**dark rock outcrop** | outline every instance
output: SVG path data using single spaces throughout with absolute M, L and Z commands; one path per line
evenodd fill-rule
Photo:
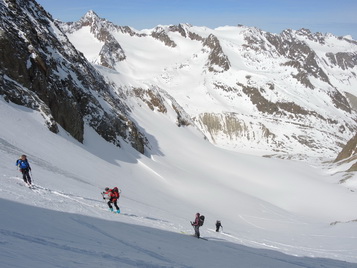
M 337 66 L 344 70 L 357 66 L 357 53 L 345 52 L 340 52 L 336 53 L 328 52 L 330 53 L 326 53 L 326 55 L 329 59 L 332 64 Z
M 175 25 L 169 26 L 169 31 L 173 32 L 177 32 L 181 34 L 180 35 L 186 38 L 190 38 L 191 40 L 202 41 L 200 42 L 204 41 L 204 38 L 199 35 L 198 34 L 193 32 L 188 29 L 193 26 L 185 24 L 178 24 L 180 25 Z
M 212 34 L 211 34 L 204 40 L 203 45 L 204 47 L 208 47 L 210 50 L 208 58 L 208 64 L 207 62 L 208 70 L 211 72 L 223 72 L 229 70 L 230 66 L 230 62 L 228 58 L 224 53 L 217 37 Z
M 153 88 L 147 89 L 137 88 L 133 88 L 129 94 L 130 95 L 143 101 L 153 111 L 157 111 L 161 113 L 166 114 L 168 109 L 172 109 L 176 113 L 177 117 L 176 125 L 180 127 L 183 126 L 195 125 L 190 117 L 184 110 L 176 101 L 176 100 L 169 95 L 169 94 L 164 91 L 158 88 L 154 87 Z
M 336 158 L 334 162 L 338 162 L 344 160 L 345 160 L 356 155 L 357 153 L 357 134 L 352 138 L 351 138 L 343 148 Z
M 177 46 L 177 44 L 172 40 L 171 40 L 166 31 L 165 28 L 158 26 L 152 31 L 151 36 L 156 39 L 162 42 L 167 46 L 169 47 L 173 47 L 173 48 Z
M 329 79 L 326 73 L 323 71 L 318 62 L 318 58 L 316 54 L 305 42 L 300 40 L 296 38 L 291 30 L 285 30 L 281 35 L 277 35 L 266 33 L 265 36 L 271 45 L 275 48 L 278 53 L 288 59 L 284 65 L 289 66 L 296 68 L 298 72 L 295 76 L 295 78 L 308 88 L 315 89 L 309 78 L 310 75 L 321 80 L 329 84 Z M 297 32 L 296 35 L 305 35 L 312 40 L 317 39 L 319 43 L 323 43 L 323 39 L 320 37 L 312 36 L 311 32 L 303 29 Z

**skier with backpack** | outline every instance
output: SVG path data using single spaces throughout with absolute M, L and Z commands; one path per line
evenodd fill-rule
M 22 155 L 16 162 L 16 166 L 18 167 L 20 172 L 22 172 L 24 182 L 28 185 L 30 186 L 32 185 L 32 181 L 29 173 L 31 170 L 31 168 L 26 156 L 27 155 Z
M 114 205 L 116 209 L 116 213 L 120 213 L 120 209 L 117 204 L 117 202 L 120 196 L 119 189 L 116 187 L 112 188 L 114 189 L 109 189 L 107 186 L 105 189 L 105 192 L 102 193 L 103 199 L 109 199 L 109 201 L 107 203 L 109 207 L 109 210 L 113 212 L 114 212 L 113 209 L 112 203 Z
M 222 227 L 221 221 L 217 220 L 216 223 L 216 232 L 220 232 L 219 231 L 221 227 L 223 231 L 223 225 Z
M 205 217 L 204 215 L 200 215 L 200 213 L 196 213 L 195 221 L 193 222 L 191 222 L 191 224 L 194 228 L 195 232 L 195 237 L 200 238 L 200 235 L 199 228 L 203 225 Z

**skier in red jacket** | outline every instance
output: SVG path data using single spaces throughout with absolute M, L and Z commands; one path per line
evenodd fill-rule
M 109 189 L 108 186 L 106 189 L 105 187 L 105 192 L 102 193 L 103 197 L 103 199 L 109 199 L 109 201 L 107 202 L 110 211 L 113 211 L 113 207 L 112 204 L 114 205 L 116 209 L 116 213 L 120 213 L 120 209 L 117 204 L 118 198 L 119 200 L 120 195 L 119 191 L 117 187 L 112 188 L 114 189 Z
M 194 222 L 191 222 L 191 225 L 194 227 L 195 235 L 197 238 L 200 238 L 200 234 L 199 229 L 201 225 L 200 222 L 200 213 L 196 213 L 196 217 Z

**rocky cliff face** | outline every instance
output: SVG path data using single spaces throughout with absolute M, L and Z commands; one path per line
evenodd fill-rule
M 0 52 L 0 94 L 7 100 L 40 111 L 50 130 L 56 133 L 59 125 L 79 141 L 83 141 L 85 123 L 91 127 L 106 140 L 120 146 L 120 139 L 130 142 L 135 149 L 143 154 L 147 140 L 128 116 L 128 108 L 120 98 L 114 92 L 114 88 L 107 84 L 103 78 L 92 66 L 81 53 L 76 50 L 48 13 L 33 0 L 0 0 Z M 108 50 L 113 49 L 117 52 L 113 55 L 115 61 L 122 59 L 120 47 L 115 40 L 111 38 L 108 32 L 102 31 L 102 36 Z M 110 64 L 110 58 L 102 61 L 102 65 Z

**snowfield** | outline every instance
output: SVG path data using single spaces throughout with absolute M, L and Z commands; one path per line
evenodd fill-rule
M 357 199 L 356 177 L 352 178 L 349 185 L 337 184 L 343 173 L 333 173 L 322 165 L 284 160 L 270 159 L 228 151 L 211 145 L 196 129 L 189 127 L 178 128 L 168 117 L 160 113 L 153 112 L 144 106 L 135 110 L 134 116 L 138 123 L 149 134 L 152 150 L 144 157 L 124 143 L 118 148 L 106 142 L 91 129 L 86 129 L 84 145 L 79 143 L 62 130 L 58 135 L 49 132 L 40 114 L 32 110 L 6 102 L 0 98 L 0 149 L 1 153 L 0 170 L 1 179 L 0 188 L 0 260 L 2 268 L 27 267 L 45 268 L 54 267 L 285 267 L 357 267 L 357 216 L 355 206 Z M 118 215 L 110 212 L 100 194 L 106 186 L 118 186 L 122 191 L 119 203 L 122 213 Z M 21 154 L 26 154 L 31 165 L 35 188 L 30 190 L 24 183 L 14 163 Z M 190 224 L 197 211 L 207 217 L 200 234 L 208 240 L 192 238 L 193 230 Z M 222 220 L 223 232 L 215 233 L 215 220 Z

